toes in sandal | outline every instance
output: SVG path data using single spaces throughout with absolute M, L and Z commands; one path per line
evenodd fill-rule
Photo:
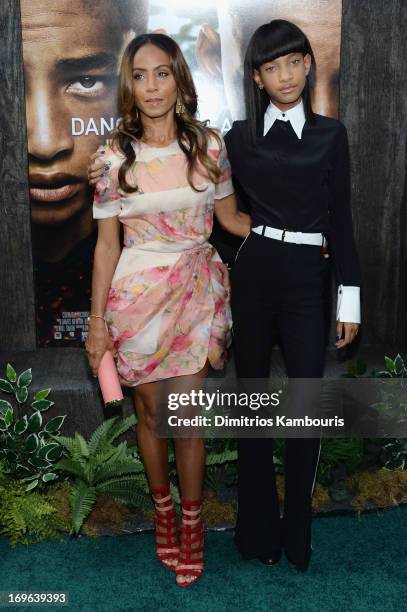
M 176 515 L 172 500 L 170 493 L 170 487 L 167 485 L 163 487 L 150 489 L 155 506 L 155 512 L 154 521 L 156 529 L 156 553 L 158 559 L 165 568 L 175 571 L 178 558 L 179 550 L 176 521 Z
M 176 568 L 176 581 L 178 586 L 185 587 L 192 585 L 200 578 L 203 572 L 204 563 L 204 526 L 200 515 L 202 508 L 202 500 L 188 500 L 182 499 L 182 518 L 180 548 L 178 560 L 178 564 Z M 191 580 L 186 580 L 188 576 Z M 196 508 L 191 510 L 192 506 Z

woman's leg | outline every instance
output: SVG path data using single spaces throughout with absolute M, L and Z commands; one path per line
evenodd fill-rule
M 199 499 L 202 495 L 203 482 L 205 459 L 205 451 L 204 442 L 195 428 L 195 437 L 187 437 L 192 428 L 188 427 L 182 431 L 182 437 L 175 435 L 174 438 L 177 472 L 181 495 L 186 499 Z M 203 388 L 208 373 L 209 367 L 208 361 L 203 368 L 195 374 L 177 377 L 169 381 L 168 389 L 170 393 L 184 393 L 188 394 L 194 390 L 198 391 Z M 177 411 L 177 416 L 182 417 L 189 418 L 201 414 L 201 408 L 197 406 L 182 406 Z
M 150 488 L 159 488 L 165 486 L 168 482 L 168 450 L 167 439 L 157 437 L 155 429 L 157 414 L 158 398 L 161 391 L 161 381 L 157 382 L 140 384 L 135 390 L 134 397 L 135 406 L 138 420 L 137 427 L 137 441 L 140 452 L 145 468 Z
M 203 545 L 204 541 L 203 526 L 200 516 L 202 505 L 203 484 L 205 461 L 205 449 L 203 440 L 196 430 L 197 437 L 182 437 L 189 434 L 190 429 L 185 428 L 181 437 L 174 435 L 174 441 L 178 479 L 180 487 L 183 514 L 182 518 L 181 545 L 179 561 L 179 567 L 177 571 L 177 583 L 181 585 L 195 581 L 202 571 L 203 567 Z M 209 367 L 208 361 L 202 370 L 193 375 L 181 376 L 168 381 L 168 393 L 189 393 L 193 390 L 198 391 L 203 388 Z M 189 418 L 201 414 L 201 408 L 192 406 L 184 406 L 177 411 L 177 417 Z M 182 566 L 196 566 L 196 571 L 182 573 Z M 188 546 L 186 540 L 190 538 L 194 541 Z
M 235 542 L 243 557 L 247 559 L 266 556 L 271 553 L 276 553 L 281 547 L 281 530 L 280 509 L 277 491 L 273 454 L 273 439 L 269 437 L 254 437 L 252 438 L 238 438 L 238 509 L 235 533 Z M 270 321 L 258 317 L 240 316 L 234 314 L 234 352 L 237 376 L 241 379 L 252 379 L 253 390 L 259 392 L 263 382 L 268 380 L 270 368 L 272 344 L 272 327 Z
M 292 270 L 289 280 L 288 296 L 279 318 L 279 325 L 281 340 L 288 376 L 292 381 L 296 400 L 292 402 L 293 416 L 314 418 L 319 416 L 320 380 L 323 376 L 325 352 L 324 277 L 326 266 L 319 249 L 305 246 L 306 252 L 292 244 Z M 286 552 L 299 568 L 306 569 L 311 557 L 311 540 L 312 498 L 319 458 L 320 448 L 319 429 L 298 432 L 298 437 L 287 438 L 285 448 L 285 494 L 283 524 L 284 546 Z
M 242 392 L 246 383 L 248 387 L 257 392 L 262 391 L 269 378 L 273 338 L 275 334 L 275 317 L 272 290 L 276 273 L 270 248 L 273 246 L 270 240 L 252 233 L 242 248 L 233 267 L 232 275 L 233 348 L 237 375 L 242 383 Z M 235 534 L 235 542 L 243 557 L 247 559 L 261 557 L 279 550 L 281 546 L 281 524 L 273 458 L 273 439 L 269 437 L 238 438 L 238 510 Z
M 167 439 L 157 437 L 155 430 L 157 414 L 157 407 L 159 403 L 159 395 L 162 386 L 161 382 L 141 384 L 135 389 L 134 398 L 138 420 L 137 427 L 137 439 L 140 452 L 143 461 L 155 507 L 156 541 L 157 555 L 162 564 L 169 569 L 175 569 L 178 562 L 179 551 L 176 524 L 175 511 L 170 496 L 168 472 L 168 458 Z

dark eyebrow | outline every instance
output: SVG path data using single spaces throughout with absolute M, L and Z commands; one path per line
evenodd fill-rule
M 102 52 L 100 53 L 82 56 L 77 58 L 65 58 L 57 61 L 56 65 L 58 69 L 69 71 L 74 71 L 85 72 L 94 69 L 110 68 L 114 70 L 117 66 L 117 58 L 115 55 Z
M 166 64 L 162 64 L 160 65 L 155 67 L 154 70 L 157 70 L 164 67 L 170 69 L 172 67 Z M 141 72 L 145 72 L 147 70 L 139 67 L 134 67 L 133 70 L 137 70 Z

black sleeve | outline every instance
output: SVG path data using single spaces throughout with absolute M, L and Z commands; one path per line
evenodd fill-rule
M 330 219 L 330 229 L 329 236 L 337 283 L 346 286 L 361 286 L 361 278 L 359 260 L 356 249 L 353 231 L 351 207 L 350 201 L 351 197 L 350 170 L 349 149 L 347 133 L 343 124 L 339 124 L 340 128 L 336 139 L 332 170 L 330 174 L 329 185 L 331 194 Z
M 213 227 L 209 242 L 215 247 L 223 262 L 232 267 L 237 252 L 242 242 L 241 238 L 231 234 L 222 228 L 214 215 Z M 225 134 L 224 139 L 229 159 L 230 160 L 228 148 L 228 142 L 230 143 L 230 135 L 228 140 L 228 136 L 231 130 Z M 240 209 L 240 202 L 238 193 L 236 192 L 237 201 Z M 232 180 L 236 191 L 235 178 L 232 174 Z
M 236 146 L 239 141 L 239 137 L 237 134 L 238 127 L 236 121 L 230 130 L 225 134 L 224 139 L 225 144 L 229 160 L 231 164 L 232 172 L 232 180 L 235 191 L 238 209 L 249 214 L 251 213 L 251 206 L 250 199 L 244 190 L 234 169 L 237 165 L 236 155 L 239 155 L 239 150 L 241 153 L 242 147 L 241 137 L 240 140 L 240 147 Z

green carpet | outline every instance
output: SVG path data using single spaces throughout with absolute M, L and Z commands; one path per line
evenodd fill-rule
M 233 544 L 232 532 L 208 533 L 206 540 L 206 571 L 196 585 L 185 589 L 175 586 L 174 574 L 161 567 L 154 557 L 152 534 L 96 538 L 83 537 L 65 543 L 47 542 L 29 547 L 22 546 L 12 549 L 5 538 L 0 538 L 0 591 L 69 591 L 70 606 L 59 609 L 92 612 L 140 611 L 181 612 L 283 611 L 296 612 L 376 612 L 402 611 L 406 609 L 407 595 L 407 506 L 389 510 L 364 514 L 316 518 L 313 523 L 313 555 L 308 573 L 300 574 L 283 558 L 276 567 L 265 567 L 257 561 L 242 561 Z M 19 612 L 56 609 L 41 607 L 18 608 Z

